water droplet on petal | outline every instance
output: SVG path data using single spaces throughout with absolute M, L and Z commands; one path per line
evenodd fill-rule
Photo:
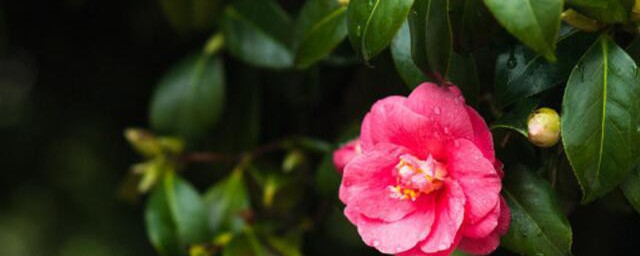
M 436 115 L 440 115 L 441 111 L 441 109 L 440 108 L 436 106 L 433 111 Z
M 448 135 L 450 132 L 448 127 L 444 127 L 444 133 Z

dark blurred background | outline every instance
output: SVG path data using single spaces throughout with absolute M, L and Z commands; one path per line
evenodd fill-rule
M 0 255 L 155 255 L 144 231 L 142 201 L 129 201 L 119 196 L 119 188 L 131 165 L 140 160 L 122 137 L 125 127 L 148 127 L 148 103 L 156 83 L 168 69 L 187 55 L 201 48 L 213 30 L 186 33 L 176 32 L 169 24 L 156 0 L 117 1 L 61 0 L 53 1 L 21 0 L 0 2 L 0 151 Z M 313 69 L 309 72 L 270 72 L 254 69 L 226 57 L 229 94 L 252 92 L 261 96 L 258 143 L 264 143 L 289 134 L 300 134 L 332 141 L 361 117 L 376 99 L 392 94 L 407 94 L 408 90 L 394 72 L 378 72 L 382 70 L 394 70 L 389 56 L 386 52 L 373 63 L 375 70 L 360 64 L 338 67 L 329 65 Z M 625 252 L 635 247 L 632 236 L 626 235 L 640 225 L 638 217 L 617 192 L 591 206 L 580 208 L 569 217 L 574 227 L 574 250 L 576 255 L 602 255 L 608 252 Z M 321 255 L 332 243 L 317 242 L 307 246 Z M 296 10 L 302 1 L 281 1 L 288 10 Z M 213 181 L 204 179 L 194 179 L 194 183 L 201 189 Z M 338 51 L 349 52 L 349 45 L 345 42 Z M 337 235 L 341 236 L 345 231 L 338 228 Z

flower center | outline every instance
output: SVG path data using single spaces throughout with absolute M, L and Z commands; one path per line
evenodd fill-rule
M 393 174 L 396 179 L 396 186 L 389 186 L 390 197 L 405 200 L 409 199 L 414 201 L 422 194 L 428 194 L 439 189 L 443 186 L 443 182 L 447 175 L 446 169 L 444 165 L 436 161 L 431 155 L 424 161 L 408 154 L 400 155 L 400 161 L 393 170 Z

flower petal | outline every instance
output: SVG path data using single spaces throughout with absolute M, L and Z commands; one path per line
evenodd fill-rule
M 433 253 L 450 249 L 456 247 L 455 241 L 464 218 L 466 199 L 461 187 L 456 181 L 451 180 L 447 180 L 436 202 L 436 219 L 429 235 L 420 246 L 421 250 L 426 253 Z
M 452 143 L 448 148 L 447 168 L 449 175 L 459 183 L 463 190 L 467 198 L 466 211 L 466 218 L 470 224 L 476 223 L 492 211 L 499 201 L 499 194 L 502 185 L 499 177 L 493 165 L 472 142 L 466 139 L 458 139 Z
M 476 145 L 481 151 L 485 157 L 495 164 L 495 156 L 493 142 L 493 138 L 491 133 L 486 123 L 479 113 L 472 108 L 466 105 L 466 110 L 470 119 L 473 128 L 474 134 L 474 138 L 473 140 Z
M 498 220 L 498 224 L 494 231 L 489 235 L 483 238 L 477 238 L 463 237 L 459 244 L 459 248 L 464 251 L 468 253 L 480 255 L 488 254 L 492 252 L 499 246 L 500 242 L 500 236 L 504 235 L 508 230 L 509 225 L 510 221 L 510 211 L 506 202 L 501 195 L 499 204 L 500 212 Z
M 462 231 L 463 236 L 469 238 L 481 238 L 485 237 L 489 235 L 496 230 L 496 228 L 498 225 L 498 220 L 501 213 L 501 205 L 499 202 L 490 213 L 485 216 L 479 221 L 476 223 L 470 224 L 472 223 L 465 223 L 464 227 Z
M 339 173 L 342 173 L 345 166 L 358 155 L 361 153 L 360 144 L 359 139 L 354 139 L 341 147 L 333 153 L 333 161 L 335 166 Z
M 405 104 L 408 108 L 421 115 L 426 117 L 438 126 L 440 132 L 444 132 L 452 138 L 464 138 L 473 139 L 475 135 L 469 115 L 467 112 L 465 101 L 459 89 L 454 86 L 441 87 L 432 83 L 423 83 L 414 90 L 408 97 Z
M 345 167 L 339 194 L 341 200 L 348 206 L 367 217 L 391 222 L 399 220 L 416 210 L 418 204 L 409 200 L 399 200 L 390 196 L 389 186 L 397 184 L 393 176 L 392 171 L 398 163 L 400 155 L 408 152 L 404 148 L 389 144 L 382 143 L 377 145 L 370 151 L 368 151 L 356 157 Z
M 429 199 L 420 210 L 416 211 L 402 219 L 394 222 L 388 222 L 372 219 L 362 215 L 358 215 L 358 212 L 354 210 L 349 205 L 345 209 L 345 214 L 350 221 L 355 221 L 358 231 L 364 242 L 368 245 L 374 247 L 382 253 L 394 254 L 406 251 L 414 246 L 428 235 L 431 229 L 434 219 L 435 214 L 433 210 L 433 206 L 434 202 L 433 197 L 424 197 Z

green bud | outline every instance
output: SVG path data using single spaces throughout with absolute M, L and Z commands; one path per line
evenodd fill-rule
M 146 157 L 153 157 L 158 155 L 162 153 L 162 148 L 152 133 L 146 130 L 142 129 L 133 128 L 129 128 L 125 130 L 125 137 L 134 148 L 139 153 Z
M 286 172 L 290 172 L 296 169 L 302 165 L 305 161 L 305 155 L 299 150 L 293 150 L 287 154 L 284 160 L 282 165 L 282 169 Z
M 556 145 L 560 138 L 560 116 L 555 110 L 545 107 L 537 110 L 532 114 L 530 116 L 528 120 L 528 138 L 531 143 L 539 147 L 550 147 Z

